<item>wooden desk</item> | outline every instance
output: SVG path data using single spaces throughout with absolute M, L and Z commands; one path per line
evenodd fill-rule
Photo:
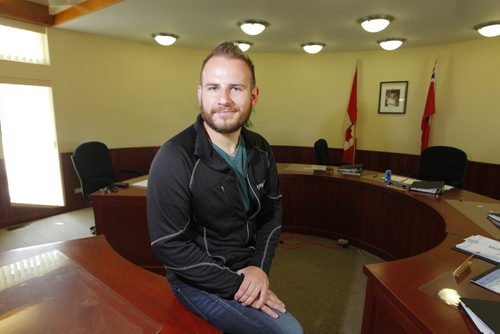
M 221 333 L 206 322 L 192 314 L 179 303 L 171 291 L 165 278 L 142 269 L 128 262 L 111 249 L 103 236 L 87 238 L 18 249 L 0 253 L 0 264 L 3 276 L 0 280 L 0 332 L 40 332 L 55 333 L 88 332 L 99 333 L 113 331 L 119 332 L 164 333 Z M 38 266 L 32 278 L 21 272 L 13 275 L 11 266 L 22 269 L 31 266 Z M 63 257 L 63 264 L 54 265 L 54 251 L 58 251 L 59 258 Z M 79 277 L 78 280 L 65 281 L 63 277 Z M 50 257 L 48 264 L 39 259 Z
M 458 288 L 454 286 L 446 286 L 451 281 L 451 273 L 467 256 L 451 249 L 455 245 L 468 236 L 476 234 L 490 235 L 445 201 L 449 199 L 495 203 L 499 201 L 460 189 L 454 189 L 439 197 L 384 187 L 382 180 L 383 173 L 365 171 L 361 177 L 339 175 L 335 169 L 324 172 L 307 170 L 301 165 L 279 165 L 279 172 L 283 196 L 283 229 L 333 238 L 346 238 L 352 244 L 369 251 L 389 261 L 365 266 L 364 273 L 368 277 L 363 318 L 362 333 L 469 333 L 468 327 L 458 310 L 441 301 L 437 295 L 438 289 L 445 287 Z M 481 260 L 475 260 L 469 274 L 460 283 L 460 291 L 469 296 L 500 301 L 500 297 L 470 283 L 470 278 L 493 266 Z
M 307 165 L 289 164 L 278 164 L 283 200 L 283 229 L 291 231 L 328 237 L 348 239 L 350 243 L 375 254 L 390 262 L 364 266 L 364 271 L 368 279 L 362 333 L 437 332 L 468 333 L 468 327 L 457 310 L 445 304 L 422 288 L 450 273 L 467 257 L 462 254 L 450 248 L 470 235 L 479 234 L 490 236 L 484 230 L 446 202 L 446 199 L 498 203 L 496 200 L 460 189 L 455 189 L 439 197 L 386 188 L 380 180 L 381 173 L 365 171 L 361 177 L 340 175 L 333 168 L 324 172 L 307 169 Z M 97 233 L 104 233 L 112 245 L 119 253 L 144 267 L 153 267 L 158 263 L 152 256 L 147 235 L 145 200 L 145 189 L 129 188 L 110 194 L 97 194 L 93 196 Z M 462 288 L 475 296 L 492 296 L 468 282 L 468 278 Z M 475 259 L 471 276 L 492 266 Z M 493 295 L 493 299 L 500 300 L 497 296 Z
M 96 235 L 105 235 L 110 245 L 121 255 L 133 263 L 151 271 L 164 275 L 165 273 L 164 267 L 155 257 L 151 247 L 147 223 L 146 200 L 146 188 L 131 186 L 125 189 L 120 189 L 115 193 L 105 193 L 97 192 L 91 195 L 92 199 L 94 214 L 96 231 Z M 129 184 L 132 184 L 145 178 L 146 177 L 141 177 L 130 180 Z

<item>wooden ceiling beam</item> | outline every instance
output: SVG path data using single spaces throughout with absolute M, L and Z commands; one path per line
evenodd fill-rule
M 87 0 L 64 11 L 55 15 L 54 25 L 56 26 L 63 23 L 99 10 L 123 1 L 124 0 Z
M 55 26 L 94 12 L 123 1 L 124 0 L 88 0 L 72 7 L 55 15 L 50 15 L 47 6 L 26 0 L 0 0 L 0 15 L 7 18 L 41 25 L 48 26 Z
M 7 17 L 7 18 L 47 26 L 52 26 L 54 23 L 54 17 L 50 15 L 46 6 L 40 4 L 25 0 L 0 0 L 0 16 Z

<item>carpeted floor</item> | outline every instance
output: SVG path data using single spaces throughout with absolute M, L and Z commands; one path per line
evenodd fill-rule
M 362 270 L 363 264 L 381 262 L 379 258 L 353 247 L 344 248 L 337 245 L 336 241 L 317 237 L 283 232 L 270 274 L 271 289 L 286 303 L 287 309 L 301 322 L 306 334 L 360 333 L 366 280 Z M 92 208 L 88 208 L 47 218 L 6 229 L 0 229 L 0 252 L 15 248 L 92 236 L 89 229 L 94 223 Z
M 17 225 L 8 228 L 0 229 L 0 252 L 16 248 L 28 247 L 29 246 L 68 240 L 92 236 L 91 232 L 89 228 L 94 225 L 94 218 L 92 208 L 88 208 L 46 218 L 31 222 Z
M 294 234 L 283 232 L 282 237 L 282 242 L 277 250 L 270 274 L 271 289 L 285 302 L 287 309 L 301 322 L 306 334 L 360 333 L 365 291 L 366 279 L 362 271 L 363 264 L 381 262 L 379 258 L 353 247 L 344 248 L 339 246 L 336 241 L 317 237 Z

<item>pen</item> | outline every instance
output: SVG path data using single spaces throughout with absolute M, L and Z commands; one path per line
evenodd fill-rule
M 472 254 L 462 263 L 454 270 L 452 274 L 453 274 L 454 277 L 461 275 L 467 268 L 469 268 L 472 262 L 472 258 L 474 257 L 474 254 Z

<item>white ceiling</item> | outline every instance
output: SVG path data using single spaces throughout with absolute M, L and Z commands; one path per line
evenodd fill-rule
M 500 19 L 500 0 L 124 0 L 124 1 L 65 23 L 55 28 L 70 30 L 147 43 L 154 43 L 151 34 L 155 32 L 164 32 L 177 34 L 181 37 L 173 47 L 179 47 L 211 49 L 222 41 L 235 40 L 247 40 L 255 43 L 250 51 L 261 52 L 301 52 L 300 43 L 311 41 L 318 41 L 326 43 L 325 52 L 372 50 L 379 49 L 376 40 L 391 37 L 402 37 L 407 39 L 404 48 L 425 46 L 483 38 L 472 28 L 477 24 Z M 365 32 L 356 21 L 360 17 L 375 14 L 387 14 L 396 18 L 389 27 L 382 32 L 374 33 Z M 237 27 L 237 22 L 244 19 L 259 19 L 268 21 L 271 25 L 259 36 L 247 36 Z

